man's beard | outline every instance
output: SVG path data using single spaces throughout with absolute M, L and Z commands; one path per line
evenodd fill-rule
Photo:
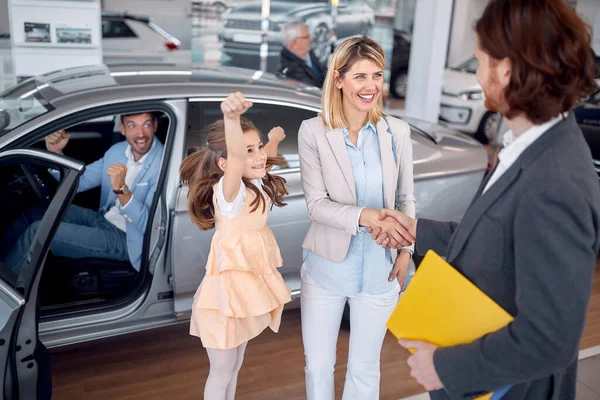
M 490 80 L 488 83 L 488 88 L 482 87 L 483 94 L 485 99 L 484 104 L 487 109 L 492 112 L 497 112 L 504 115 L 508 112 L 508 107 L 504 99 L 503 93 L 501 88 L 499 84 Z

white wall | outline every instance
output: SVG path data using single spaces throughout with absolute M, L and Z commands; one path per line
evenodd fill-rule
M 133 15 L 146 16 L 151 17 L 156 24 L 180 40 L 184 49 L 190 49 L 191 37 L 191 0 L 102 0 L 103 11 L 126 12 Z
M 593 40 L 592 44 L 596 54 L 600 55 L 600 1 L 596 0 L 577 0 L 576 6 L 576 10 L 580 16 L 584 18 L 593 28 Z
M 452 65 L 472 55 L 476 36 L 473 28 L 473 24 L 476 19 L 480 17 L 484 10 L 487 2 L 480 0 L 453 0 L 455 1 L 449 50 L 448 51 L 448 65 Z
M 100 5 L 98 0 L 65 1 L 55 0 L 8 0 L 10 17 L 12 52 L 14 60 L 14 70 L 17 77 L 37 75 L 64 68 L 102 63 Z M 69 28 L 89 30 L 91 34 L 91 43 L 58 43 L 56 28 Z M 26 36 L 24 27 L 25 23 L 49 24 L 50 42 L 28 42 Z

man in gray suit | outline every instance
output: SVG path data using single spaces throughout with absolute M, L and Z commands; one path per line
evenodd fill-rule
M 396 218 L 415 239 L 417 253 L 422 255 L 431 248 L 444 257 L 460 272 L 516 318 L 508 326 L 468 344 L 445 348 L 422 342 L 401 340 L 400 345 L 417 350 L 408 360 L 412 376 L 429 391 L 432 399 L 469 399 L 508 387 L 504 400 L 575 399 L 578 350 L 591 291 L 596 259 L 600 245 L 600 187 L 589 150 L 570 109 L 594 90 L 594 58 L 590 43 L 589 29 L 564 0 L 491 0 L 475 27 L 477 35 L 475 54 L 480 62 L 477 76 L 485 94 L 487 108 L 502 114 L 511 130 L 504 137 L 504 146 L 496 167 L 484 181 L 460 224 L 410 218 L 396 211 L 388 210 L 381 217 Z M 377 232 L 372 232 L 379 242 L 388 246 L 396 245 Z

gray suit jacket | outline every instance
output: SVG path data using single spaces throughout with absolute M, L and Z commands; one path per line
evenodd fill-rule
M 485 194 L 481 195 L 487 179 L 482 184 L 460 225 L 424 220 L 418 222 L 416 248 L 418 255 L 432 249 L 446 257 L 452 265 L 516 318 L 508 326 L 468 344 L 437 350 L 434 357 L 435 368 L 452 399 L 467 399 L 513 384 L 503 400 L 575 399 L 578 349 L 590 296 L 596 258 L 600 245 L 600 187 L 589 149 L 571 113 L 532 144 Z M 431 392 L 433 400 L 450 398 L 445 391 Z

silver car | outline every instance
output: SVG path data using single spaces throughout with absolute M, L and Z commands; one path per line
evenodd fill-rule
M 286 22 L 296 20 L 305 22 L 312 37 L 312 47 L 318 59 L 325 65 L 331 50 L 330 39 L 335 29 L 336 47 L 346 39 L 353 36 L 370 34 L 375 24 L 375 16 L 372 8 L 366 3 L 360 0 L 340 0 L 337 9 L 337 18 L 335 24 L 332 18 L 332 9 L 331 2 L 327 0 L 275 0 L 270 2 L 269 30 L 267 35 L 269 63 L 269 70 L 276 70 L 279 65 L 279 57 L 282 46 L 281 30 Z M 226 11 L 221 17 L 221 29 L 218 36 L 222 46 L 222 51 L 232 58 L 232 65 L 238 66 L 247 65 L 253 60 L 258 59 L 260 53 L 261 35 L 262 30 L 261 19 L 262 2 L 258 1 L 240 5 Z
M 288 82 L 267 74 L 235 68 L 208 68 L 191 71 L 174 67 L 118 67 L 95 66 L 68 69 L 30 79 L 0 95 L 0 227 L 3 233 L 9 223 L 30 205 L 41 205 L 46 211 L 28 254 L 28 263 L 16 277 L 7 265 L 0 265 L 0 358 L 15 361 L 10 363 L 0 362 L 0 376 L 5 376 L 2 368 L 13 368 L 18 379 L 21 398 L 30 399 L 37 372 L 34 349 L 38 336 L 47 347 L 57 347 L 167 325 L 189 317 L 194 293 L 202 279 L 212 233 L 193 226 L 188 214 L 187 189 L 179 182 L 178 171 L 181 161 L 191 149 L 205 143 L 204 128 L 220 116 L 219 103 L 232 91 L 242 90 L 255 104 L 247 115 L 264 133 L 277 124 L 285 129 L 287 137 L 278 150 L 288 164 L 272 172 L 286 178 L 288 187 L 287 207 L 272 210 L 269 222 L 280 246 L 284 262 L 281 272 L 296 298 L 300 289 L 301 244 L 309 223 L 301 185 L 297 149 L 297 132 L 301 121 L 318 115 L 320 104 L 320 92 L 292 81 Z M 98 259 L 61 259 L 48 252 L 49 242 L 69 202 L 97 210 L 99 196 L 97 192 L 74 194 L 85 164 L 101 157 L 110 146 L 123 139 L 119 132 L 119 114 L 153 111 L 158 118 L 157 138 L 165 145 L 158 186 L 147 226 L 141 270 L 138 274 L 129 263 Z M 417 212 L 418 216 L 446 220 L 460 220 L 486 171 L 487 154 L 480 144 L 471 138 L 438 125 L 407 119 L 412 128 Z M 66 129 L 72 136 L 63 156 L 46 152 L 43 137 L 60 129 Z M 49 168 L 61 171 L 60 183 L 48 175 Z M 288 307 L 298 307 L 297 300 Z

